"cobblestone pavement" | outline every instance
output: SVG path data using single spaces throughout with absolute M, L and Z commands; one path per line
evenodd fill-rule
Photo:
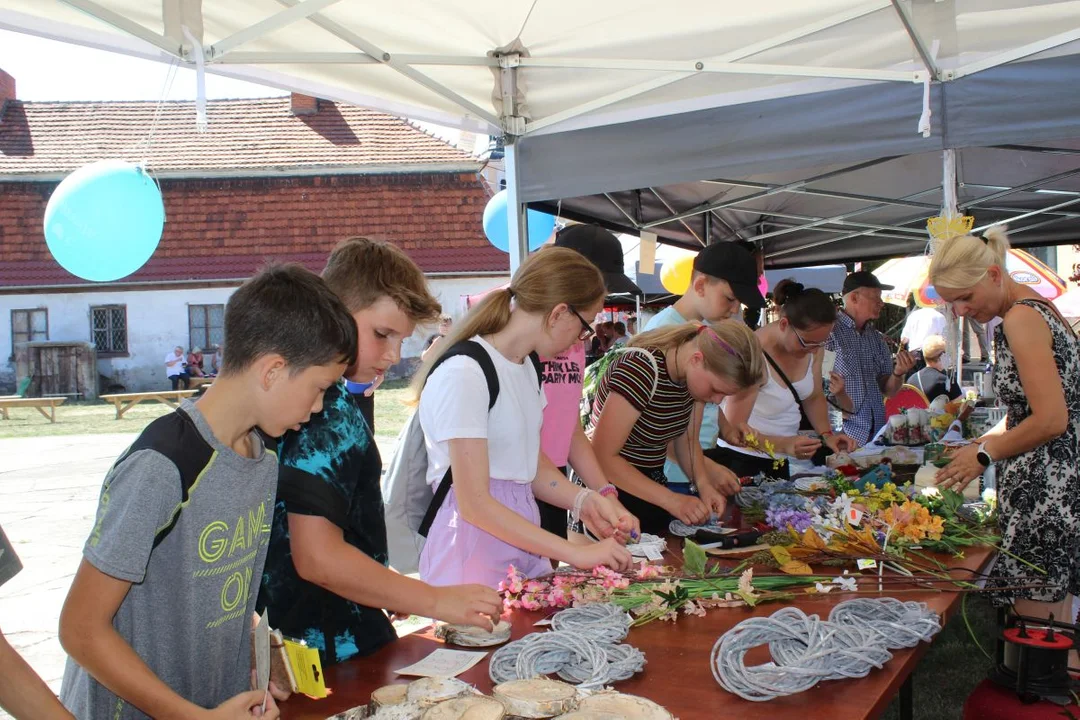
M 57 638 L 58 620 L 62 604 L 81 557 L 81 551 L 92 524 L 102 479 L 116 457 L 133 441 L 133 434 L 0 439 L 0 521 L 25 569 L 0 589 L 0 630 L 54 691 L 59 693 L 66 657 Z M 384 458 L 390 459 L 395 439 L 376 438 Z M 6 720 L 10 717 L 0 709 L 0 719 Z

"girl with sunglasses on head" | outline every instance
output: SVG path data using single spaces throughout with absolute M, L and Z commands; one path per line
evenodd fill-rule
M 784 465 L 775 469 L 773 459 L 762 452 L 730 445 L 720 439 L 716 450 L 706 454 L 717 462 L 724 463 L 741 477 L 752 477 L 762 473 L 772 477 L 788 478 L 792 458 L 807 464 L 821 464 L 828 453 L 855 450 L 855 441 L 842 433 L 834 433 L 829 423 L 827 402 L 822 385 L 822 364 L 825 345 L 832 331 L 837 311 L 831 298 L 820 290 L 786 279 L 773 288 L 773 298 L 780 310 L 780 319 L 756 331 L 767 362 L 767 373 L 763 384 L 751 391 L 727 399 L 721 408 L 729 422 L 754 434 L 762 448 L 767 440 L 774 446 L 777 454 L 785 456 Z
M 438 487 L 448 469 L 452 470 L 452 484 L 432 523 L 420 559 L 420 578 L 431 585 L 482 584 L 496 588 L 511 564 L 528 578 L 551 573 L 551 558 L 585 569 L 604 564 L 625 571 L 632 565 L 620 527 L 630 527 L 607 497 L 572 484 L 541 451 L 541 425 L 546 402 L 538 376 L 539 356 L 556 357 L 587 336 L 585 319 L 597 315 L 607 294 L 600 271 L 581 254 L 566 248 L 546 247 L 527 258 L 506 288 L 492 291 L 433 350 L 413 382 L 428 456 L 427 482 Z M 571 511 L 603 540 L 586 545 L 574 544 L 541 528 L 537 499 Z M 489 411 L 489 387 L 479 361 L 466 355 L 454 355 L 440 362 L 444 354 L 469 339 L 491 359 L 500 391 Z
M 662 327 L 633 337 L 627 350 L 611 361 L 598 385 L 588 425 L 594 449 L 606 476 L 617 486 L 621 504 L 639 518 L 642 531 L 655 534 L 665 533 L 672 517 L 694 526 L 705 522 L 711 513 L 722 515 L 727 501 L 720 489 L 720 481 L 705 462 L 698 436 L 704 402 L 717 403 L 760 382 L 764 365 L 759 342 L 745 325 L 726 319 L 711 327 L 694 322 Z M 664 466 L 670 448 L 697 494 L 685 494 L 668 490 Z

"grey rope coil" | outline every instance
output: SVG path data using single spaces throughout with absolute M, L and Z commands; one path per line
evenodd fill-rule
M 741 489 L 734 497 L 737 506 L 744 509 L 755 505 L 764 500 L 764 492 L 761 488 L 752 486 Z
M 889 649 L 912 648 L 922 641 L 930 641 L 941 629 L 940 617 L 924 603 L 911 601 L 905 602 L 887 597 L 878 599 L 858 598 L 838 604 L 830 613 L 828 621 L 851 624 L 862 624 L 879 634 Z
M 891 598 L 872 599 L 861 598 L 836 605 L 827 621 L 793 607 L 783 608 L 769 617 L 757 617 L 741 622 L 718 639 L 709 657 L 714 679 L 725 689 L 747 700 L 764 701 L 804 691 L 823 680 L 865 677 L 874 668 L 881 668 L 892 656 L 890 648 L 911 647 L 921 640 L 929 640 L 941 628 L 936 615 L 921 603 L 903 603 Z M 744 661 L 748 651 L 768 644 L 773 662 L 747 667 Z
M 623 640 L 628 633 L 632 620 L 626 611 L 611 603 L 597 603 L 579 607 L 565 609 L 552 617 L 551 626 L 555 631 L 568 631 L 580 633 L 598 642 L 612 644 Z
M 544 633 L 535 633 L 500 648 L 491 657 L 488 673 L 495 684 L 517 679 L 528 679 L 542 675 L 557 674 L 560 678 L 584 688 L 599 688 L 616 681 L 625 680 L 644 669 L 645 657 L 641 651 L 627 645 L 602 645 L 584 636 L 567 632 L 552 631 Z

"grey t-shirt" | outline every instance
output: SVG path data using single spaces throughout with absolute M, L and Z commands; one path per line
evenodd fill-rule
M 112 620 L 115 628 L 157 676 L 181 696 L 199 706 L 210 709 L 250 687 L 250 623 L 265 559 L 276 492 L 278 460 L 253 433 L 256 458 L 244 458 L 216 438 L 194 403 L 186 400 L 179 410 L 152 422 L 107 474 L 101 494 L 95 524 L 84 549 L 85 560 L 105 574 L 133 584 Z M 148 716 L 109 691 L 69 657 L 60 699 L 79 718 L 141 719 Z
M 0 529 L 0 587 L 4 584 L 22 570 L 22 566 L 18 557 L 15 553 L 1 526 Z

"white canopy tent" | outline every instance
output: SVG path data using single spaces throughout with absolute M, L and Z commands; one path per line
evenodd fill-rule
M 675 202 L 657 188 L 770 174 L 795 180 L 754 181 L 767 198 L 821 182 L 819 169 L 881 162 L 882 157 L 941 156 L 943 150 L 1010 144 L 1037 145 L 1071 155 L 1080 147 L 1056 141 L 1080 137 L 1080 0 L 781 0 L 760 3 L 677 0 L 673 3 L 551 0 L 418 0 L 395 4 L 357 0 L 0 0 L 0 27 L 157 60 L 183 62 L 212 72 L 420 119 L 504 136 L 510 204 L 520 221 L 524 204 L 652 189 L 664 212 L 650 219 L 628 202 L 610 201 L 619 213 L 608 217 L 583 203 L 572 211 L 634 232 L 648 227 L 670 242 L 709 241 L 712 221 L 731 224 L 705 200 Z M 900 221 L 862 223 L 883 228 L 840 226 L 823 214 L 789 211 L 790 219 L 825 232 L 913 236 Z M 951 179 L 905 203 L 953 207 Z M 1057 196 L 1035 209 L 1050 207 L 1058 223 L 1079 218 L 1065 208 L 1074 198 Z M 524 252 L 519 221 L 512 228 L 511 263 L 516 266 Z M 833 253 L 815 253 L 814 261 L 832 261 L 846 246 L 832 240 Z M 808 259 L 790 252 L 792 265 Z

